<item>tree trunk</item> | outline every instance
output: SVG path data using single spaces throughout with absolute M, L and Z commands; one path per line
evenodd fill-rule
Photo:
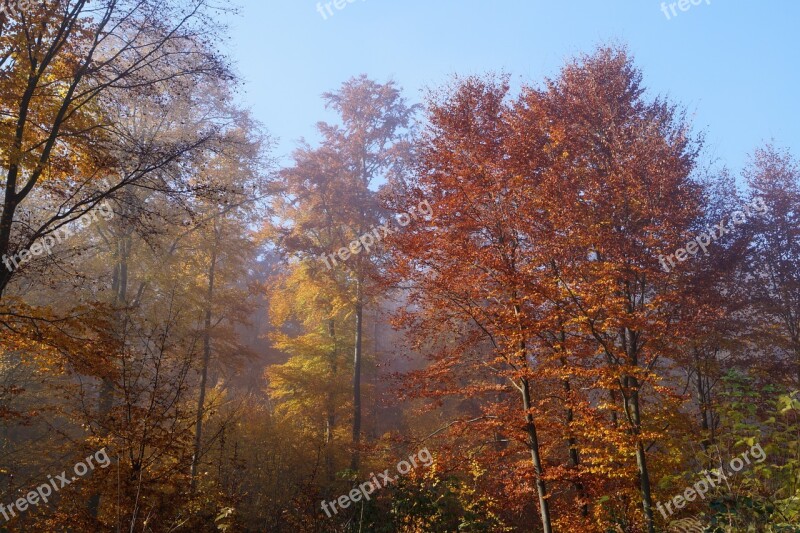
M 531 412 L 531 403 L 529 383 L 527 379 L 522 379 L 522 389 L 523 403 L 526 415 L 526 427 L 530 440 L 529 446 L 536 476 L 536 483 L 544 533 L 552 533 L 551 521 L 546 486 L 543 476 L 543 468 L 541 459 L 537 432 L 533 416 Z
M 799 341 L 794 334 L 792 341 L 793 341 L 795 357 L 796 371 L 797 382 L 796 387 L 800 387 L 800 339 Z
M 703 432 L 703 437 L 701 443 L 705 452 L 715 443 L 715 437 L 713 425 L 711 420 L 712 412 L 712 403 L 711 392 L 707 377 L 703 367 L 703 357 L 704 353 L 699 347 L 693 347 L 693 351 L 695 358 L 696 386 L 698 397 L 698 403 L 701 425 Z M 705 466 L 709 467 L 710 463 Z
M 563 385 L 567 398 L 568 406 L 566 412 L 566 419 L 567 423 L 570 464 L 572 468 L 577 470 L 580 464 L 580 458 L 577 445 L 577 440 L 573 434 L 571 425 L 574 420 L 574 411 L 569 403 L 571 400 L 571 387 L 568 379 L 563 379 Z M 586 496 L 585 489 L 581 481 L 577 481 L 573 484 L 580 499 L 586 502 Z M 581 516 L 588 517 L 589 511 L 588 504 L 584 502 L 581 506 Z
M 363 306 L 363 289 L 361 280 L 357 280 L 357 286 L 355 343 L 353 383 L 353 427 L 352 436 L 353 452 L 351 462 L 351 470 L 358 470 L 360 461 L 360 457 L 361 417 L 362 412 L 361 399 L 361 380 L 362 346 Z
M 632 424 L 631 432 L 636 437 L 636 457 L 639 476 L 641 497 L 646 520 L 648 533 L 654 533 L 654 519 L 651 493 L 651 489 L 645 449 L 640 437 L 641 431 L 641 422 L 638 395 L 638 390 L 639 384 L 637 379 L 627 375 L 624 379 L 626 384 L 626 388 L 630 389 L 630 394 L 625 394 L 624 400 L 626 412 Z
M 619 401 L 616 392 L 613 387 L 610 387 L 608 392 L 611 404 L 615 410 L 618 405 L 619 405 Z M 619 427 L 619 423 L 618 416 L 616 411 L 612 409 L 611 414 L 611 424 L 614 429 L 616 429 Z M 607 361 L 609 366 L 613 366 L 614 362 L 610 354 L 606 354 Z
M 648 533 L 655 533 L 650 481 L 644 446 L 641 440 L 641 418 L 639 400 L 639 389 L 640 385 L 637 378 L 632 376 L 623 376 L 624 383 L 623 394 L 625 411 L 631 425 L 631 433 L 636 437 L 636 458 L 639 475 L 640 487 L 643 508 L 647 524 Z M 634 367 L 638 365 L 637 348 L 634 332 L 625 327 L 624 334 L 624 342 L 629 364 Z
M 326 412 L 325 442 L 326 450 L 325 455 L 327 480 L 331 483 L 335 478 L 334 472 L 333 449 L 333 435 L 335 424 L 335 402 L 334 393 L 335 389 L 332 387 L 327 391 L 326 398 Z M 331 383 L 336 383 L 338 345 L 336 336 L 335 323 L 335 319 L 329 320 L 329 333 L 332 339 L 333 344 L 330 361 L 331 379 Z
M 196 420 L 195 436 L 193 454 L 190 473 L 191 478 L 190 485 L 190 492 L 194 493 L 197 483 L 197 471 L 200 458 L 205 398 L 209 363 L 211 354 L 210 335 L 212 316 L 212 306 L 215 278 L 215 273 L 217 257 L 217 239 L 215 239 L 210 262 L 208 276 L 208 284 L 205 314 L 203 346 L 203 354 Z
M 646 459 L 646 453 L 642 442 L 638 439 L 636 452 L 637 464 L 640 475 L 640 484 L 643 506 L 647 523 L 648 533 L 655 533 L 652 501 L 649 474 Z
M 526 421 L 526 430 L 529 436 L 529 445 L 536 478 L 536 485 L 544 533 L 552 533 L 552 529 L 546 485 L 543 476 L 543 465 L 541 460 L 540 449 L 536 427 L 533 415 L 531 411 L 532 407 L 529 382 L 527 378 L 521 378 L 521 388 Z M 521 358 L 521 365 L 528 369 L 527 348 L 524 329 L 520 321 L 522 310 L 519 304 L 515 303 L 513 308 L 516 319 L 517 318 L 520 337 L 519 347 Z M 513 297 L 516 302 L 517 295 L 515 290 Z
M 567 407 L 566 412 L 566 420 L 567 424 L 570 465 L 573 469 L 578 470 L 580 463 L 580 457 L 578 449 L 577 440 L 572 430 L 572 424 L 574 420 L 574 411 L 572 407 L 572 398 L 571 385 L 569 379 L 565 378 L 563 382 Z M 579 498 L 585 502 L 581 506 L 581 517 L 588 517 L 589 511 L 589 507 L 587 501 L 585 487 L 581 481 L 577 481 L 573 484 Z M 560 333 L 560 342 L 561 350 L 566 354 L 566 332 L 562 329 Z M 562 366 L 566 369 L 568 365 L 567 355 L 562 355 L 560 359 Z
M 117 315 L 117 323 L 125 321 L 117 309 L 127 307 L 128 264 L 131 248 L 131 241 L 129 235 L 124 235 L 117 241 L 117 259 L 112 280 L 112 291 L 114 295 L 113 306 Z M 102 382 L 98 400 L 99 405 L 98 420 L 106 422 L 113 407 L 114 395 L 114 384 L 111 378 L 107 376 Z M 97 492 L 90 495 L 88 503 L 88 509 L 91 516 L 96 519 L 98 517 L 101 494 Z M 119 335 L 122 340 L 125 336 L 123 323 L 120 327 Z M 100 434 L 104 437 L 108 435 L 108 430 L 100 429 Z

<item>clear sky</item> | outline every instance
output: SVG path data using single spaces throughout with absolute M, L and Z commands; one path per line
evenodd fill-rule
M 439 86 L 453 75 L 505 71 L 517 82 L 536 82 L 556 72 L 566 59 L 608 42 L 628 45 L 652 94 L 662 94 L 687 107 L 697 129 L 707 133 L 707 158 L 720 160 L 738 172 L 754 148 L 771 139 L 800 155 L 800 125 L 798 119 L 800 76 L 800 0 L 709 0 L 682 12 L 676 2 L 677 16 L 663 14 L 660 0 L 356 0 L 324 18 L 317 10 L 317 0 L 232 0 L 241 7 L 241 14 L 231 19 L 228 51 L 245 81 L 242 101 L 279 141 L 275 156 L 288 156 L 300 137 L 315 140 L 314 123 L 329 119 L 319 95 L 336 88 L 346 79 L 362 72 L 379 81 L 397 80 L 410 102 L 421 102 L 423 88 Z

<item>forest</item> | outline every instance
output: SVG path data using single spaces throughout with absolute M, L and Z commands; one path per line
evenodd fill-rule
M 505 71 L 457 74 L 416 98 L 396 80 L 355 73 L 320 96 L 329 114 L 317 122 L 313 139 L 298 141 L 288 160 L 278 157 L 276 136 L 236 96 L 243 80 L 220 44 L 229 36 L 209 0 L 9 0 L 0 21 L 0 531 L 261 532 L 800 532 L 800 169 L 795 149 L 779 137 L 751 147 L 742 172 L 710 156 L 704 133 L 682 101 L 652 91 L 633 48 L 603 42 L 564 59 L 556 73 L 517 80 Z M 366 8 L 358 3 L 327 24 Z

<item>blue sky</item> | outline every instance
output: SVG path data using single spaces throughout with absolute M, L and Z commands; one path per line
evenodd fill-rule
M 668 19 L 657 0 L 356 0 L 326 19 L 317 11 L 317 0 L 233 0 L 243 9 L 229 23 L 228 51 L 245 83 L 240 99 L 279 141 L 274 155 L 285 159 L 301 137 L 315 140 L 315 122 L 333 118 L 325 110 L 319 95 L 340 85 L 345 79 L 364 72 L 378 81 L 397 80 L 412 103 L 421 101 L 424 87 L 437 87 L 452 76 L 505 70 L 515 82 L 537 82 L 556 73 L 566 59 L 608 41 L 629 46 L 652 94 L 664 94 L 687 108 L 697 129 L 706 132 L 706 158 L 739 171 L 754 148 L 771 139 L 800 155 L 800 125 L 798 121 L 799 54 L 797 25 L 800 20 L 800 2 L 793 0 L 706 0 Z

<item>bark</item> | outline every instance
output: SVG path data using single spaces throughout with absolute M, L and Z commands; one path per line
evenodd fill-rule
M 326 461 L 326 472 L 329 482 L 335 479 L 334 473 L 333 454 L 333 435 L 335 424 L 335 406 L 334 389 L 330 388 L 327 393 L 326 400 L 326 425 L 325 429 Z M 333 341 L 333 345 L 330 362 L 331 374 L 331 383 L 335 382 L 337 371 L 337 358 L 338 346 L 335 327 L 335 319 L 329 320 L 329 333 Z
M 709 447 L 714 444 L 716 438 L 715 436 L 713 424 L 711 420 L 712 415 L 711 408 L 711 392 L 710 387 L 703 363 L 703 352 L 700 348 L 694 347 L 693 351 L 695 358 L 696 386 L 698 397 L 698 405 L 703 436 L 701 443 L 704 450 L 708 450 Z
M 194 493 L 197 483 L 197 471 L 201 453 L 204 407 L 209 364 L 211 352 L 211 340 L 210 336 L 212 316 L 212 307 L 216 269 L 218 240 L 215 239 L 209 266 L 204 327 L 202 367 L 195 426 L 195 438 L 190 473 L 191 478 L 190 485 L 190 492 Z
M 566 412 L 566 418 L 569 438 L 568 438 L 570 465 L 573 469 L 577 470 L 580 465 L 580 458 L 578 450 L 577 440 L 572 431 L 572 423 L 574 420 L 574 412 L 571 406 L 568 406 Z M 586 496 L 585 487 L 581 481 L 575 481 L 573 485 L 580 499 L 585 502 Z M 571 388 L 569 380 L 565 378 L 563 385 L 567 398 L 568 405 L 570 405 L 571 399 Z M 581 504 L 581 516 L 588 517 L 589 511 L 588 503 Z
M 544 533 L 552 533 L 552 529 L 546 485 L 543 476 L 543 467 L 540 454 L 540 450 L 535 422 L 531 410 L 532 409 L 529 383 L 527 379 L 523 379 L 521 385 L 523 400 L 523 404 L 526 414 L 526 428 L 530 441 L 529 445 L 533 464 L 536 475 L 536 483 Z
M 637 378 L 633 376 L 623 376 L 623 394 L 625 411 L 631 426 L 631 431 L 636 439 L 636 456 L 643 510 L 646 518 L 648 533 L 655 533 L 653 507 L 651 493 L 651 487 L 645 449 L 641 439 L 641 417 L 639 399 L 639 390 L 640 384 Z M 630 366 L 638 366 L 636 333 L 625 327 L 623 340 Z
M 532 405 L 528 378 L 522 378 L 520 388 L 522 395 L 526 421 L 526 428 L 529 438 L 529 445 L 536 478 L 536 485 L 544 533 L 552 533 L 552 529 L 546 484 L 543 478 L 543 468 L 537 431 L 532 411 Z M 527 346 L 525 340 L 524 329 L 520 321 L 522 310 L 519 304 L 514 303 L 514 313 L 518 323 L 519 333 L 521 338 L 519 346 L 523 367 L 528 368 Z M 512 298 L 517 299 L 516 291 Z
M 636 459 L 640 474 L 640 486 L 642 495 L 643 507 L 647 523 L 648 533 L 655 533 L 653 510 L 649 474 L 646 459 L 646 453 L 643 444 L 640 439 L 637 443 Z
M 571 385 L 569 379 L 565 378 L 563 381 L 563 386 L 565 393 L 567 407 L 566 412 L 570 465 L 573 469 L 577 470 L 580 465 L 580 455 L 578 449 L 577 440 L 572 430 L 572 424 L 574 420 L 574 411 L 572 407 L 572 398 Z M 584 502 L 588 501 L 586 495 L 585 487 L 581 481 L 575 481 L 573 485 L 579 498 Z M 581 504 L 581 517 L 588 517 L 589 511 L 588 503 Z M 563 329 L 560 333 L 560 342 L 562 349 L 566 352 L 564 347 L 566 343 L 566 334 Z M 560 361 L 565 370 L 568 366 L 568 362 L 566 356 L 562 356 Z
M 362 414 L 361 393 L 362 340 L 363 314 L 363 289 L 361 279 L 357 283 L 356 310 L 355 345 L 353 381 L 353 423 L 352 436 L 353 452 L 351 460 L 351 470 L 358 470 L 360 461 L 361 418 Z
M 794 349 L 795 362 L 796 366 L 796 374 L 797 382 L 796 387 L 800 388 L 800 343 L 797 339 L 793 339 Z
M 117 263 L 114 270 L 112 285 L 112 291 L 114 295 L 114 308 L 119 309 L 127 306 L 128 266 L 132 242 L 129 235 L 125 235 L 117 241 Z M 106 423 L 113 408 L 114 392 L 114 383 L 111 377 L 106 377 L 102 382 L 98 400 L 98 420 Z M 88 509 L 91 516 L 96 519 L 98 517 L 101 494 L 97 492 L 90 495 L 88 503 Z M 101 427 L 99 434 L 104 437 L 108 435 L 108 430 Z M 120 339 L 124 339 L 124 323 L 120 328 Z M 118 323 L 125 320 L 117 311 L 117 319 Z
M 616 392 L 613 388 L 609 388 L 609 397 L 611 404 L 615 409 L 619 405 L 619 401 L 618 396 Z M 616 430 L 619 426 L 619 421 L 617 413 L 614 409 L 611 412 L 611 426 Z M 613 366 L 614 362 L 610 354 L 607 354 L 607 361 L 609 366 Z

